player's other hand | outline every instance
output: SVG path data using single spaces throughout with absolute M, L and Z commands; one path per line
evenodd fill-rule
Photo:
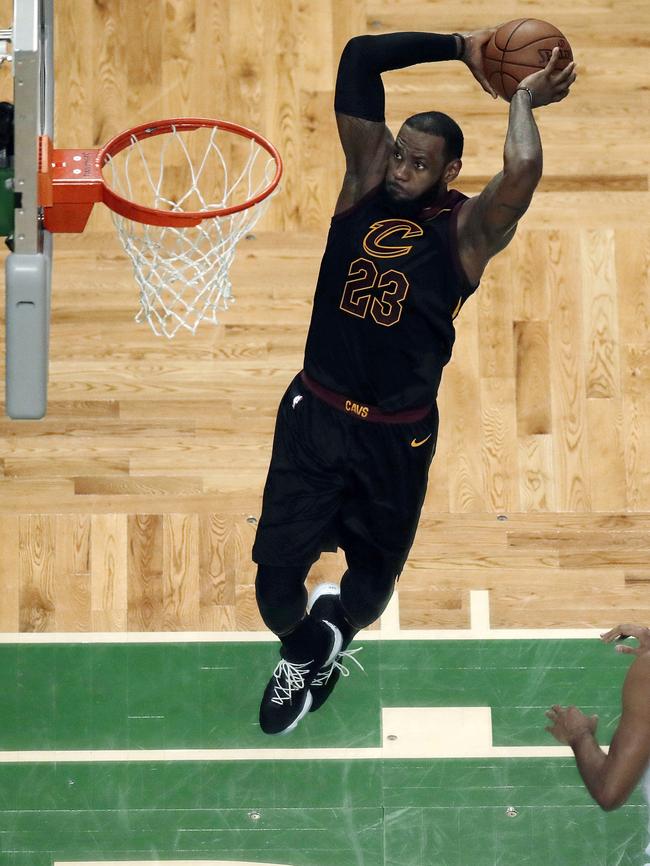
M 483 48 L 490 39 L 492 35 L 498 28 L 494 27 L 486 29 L 463 33 L 461 34 L 465 40 L 465 49 L 460 59 L 466 64 L 483 89 L 494 98 L 496 99 L 498 95 L 494 89 L 489 83 L 485 74 L 483 56 Z
M 587 716 L 574 706 L 564 707 L 555 704 L 545 714 L 552 724 L 545 728 L 556 740 L 565 745 L 573 746 L 584 734 L 595 736 L 598 720 L 598 715 Z
M 570 88 L 576 79 L 576 66 L 574 60 L 561 70 L 557 68 L 560 58 L 560 49 L 555 47 L 545 68 L 528 76 L 521 81 L 519 86 L 528 88 L 533 93 L 533 107 L 543 106 L 554 102 L 558 102 L 565 98 L 569 93 Z
M 638 625 L 628 624 L 623 624 L 615 627 L 601 636 L 603 642 L 610 643 L 614 641 L 632 637 L 638 639 L 639 645 L 635 646 L 620 644 L 616 646 L 616 651 L 625 654 L 641 655 L 650 650 L 650 629 Z

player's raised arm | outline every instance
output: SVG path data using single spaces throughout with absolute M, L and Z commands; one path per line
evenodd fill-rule
M 349 208 L 367 192 L 383 180 L 387 161 L 394 144 L 393 137 L 385 123 L 385 96 L 381 75 L 384 71 L 402 68 L 421 63 L 458 59 L 463 60 L 487 92 L 493 92 L 482 73 L 480 47 L 491 35 L 492 29 L 463 36 L 459 34 L 441 35 L 432 33 L 410 32 L 355 37 L 348 42 L 341 56 L 336 83 L 335 108 L 339 133 L 346 159 L 346 171 L 344 183 L 336 208 L 337 213 Z
M 574 62 L 558 71 L 559 49 L 555 48 L 546 67 L 522 80 L 510 103 L 509 121 L 504 150 L 504 163 L 502 171 L 491 180 L 481 194 L 467 201 L 459 213 L 458 230 L 460 259 L 471 283 L 477 283 L 489 259 L 505 247 L 513 237 L 519 220 L 529 207 L 534 192 L 541 178 L 543 164 L 541 140 L 532 109 L 565 99 L 576 76 Z

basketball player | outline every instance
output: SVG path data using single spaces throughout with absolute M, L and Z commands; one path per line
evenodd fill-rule
M 622 714 L 607 755 L 602 751 L 596 739 L 597 716 L 587 716 L 574 706 L 564 707 L 555 704 L 546 714 L 552 724 L 546 728 L 559 742 L 570 746 L 574 752 L 578 769 L 591 796 L 606 811 L 614 810 L 624 804 L 645 772 L 644 786 L 646 797 L 650 799 L 650 772 L 646 772 L 650 763 L 650 630 L 636 625 L 619 625 L 602 636 L 602 640 L 609 643 L 622 638 L 633 637 L 639 641 L 637 648 L 620 644 L 616 647 L 618 652 L 634 655 L 635 659 L 627 673 L 622 690 Z M 650 854 L 650 844 L 645 853 Z
M 557 49 L 546 67 L 526 78 L 511 100 L 503 168 L 478 197 L 470 198 L 448 188 L 460 171 L 464 136 L 454 119 L 433 110 L 408 118 L 394 138 L 384 121 L 384 90 L 380 73 L 418 63 L 457 60 L 464 62 L 485 90 L 496 96 L 484 76 L 481 49 L 495 30 L 463 34 L 398 33 L 353 38 L 342 53 L 336 85 L 335 112 L 347 165 L 318 278 L 302 372 L 292 381 L 279 406 L 271 461 L 253 554 L 257 566 L 256 595 L 263 621 L 281 639 L 280 659 L 265 690 L 260 711 L 260 727 L 269 734 L 289 732 L 305 715 L 323 705 L 344 668 L 343 655 L 355 634 L 378 618 L 387 605 L 414 538 L 438 431 L 436 396 L 444 365 L 449 361 L 454 340 L 454 318 L 477 287 L 488 260 L 509 243 L 542 175 L 542 148 L 532 109 L 564 99 L 575 78 L 573 63 L 559 72 Z M 343 548 L 348 566 L 339 586 L 325 584 L 315 591 L 307 611 L 306 575 L 322 550 Z

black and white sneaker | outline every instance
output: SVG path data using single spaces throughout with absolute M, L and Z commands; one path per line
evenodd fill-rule
M 310 709 L 312 705 L 310 686 L 321 669 L 330 666 L 340 653 L 343 641 L 342 635 L 337 627 L 325 620 L 321 620 L 323 628 L 323 644 L 321 650 L 310 660 L 303 662 L 289 660 L 284 658 L 278 663 L 266 688 L 261 702 L 259 720 L 262 731 L 268 734 L 287 734 L 294 730 Z
M 362 671 L 364 668 L 355 656 L 364 647 L 346 651 L 353 638 L 347 639 L 343 638 L 340 652 L 335 658 L 322 666 L 312 681 L 310 686 L 311 700 L 309 711 L 313 712 L 319 709 L 329 697 L 341 676 L 347 677 L 351 674 L 344 661 L 353 661 Z M 323 621 L 328 620 L 339 621 L 343 615 L 340 603 L 340 590 L 337 584 L 320 584 L 314 590 L 309 600 L 310 617 Z

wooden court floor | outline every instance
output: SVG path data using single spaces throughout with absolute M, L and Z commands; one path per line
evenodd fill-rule
M 187 114 L 226 117 L 260 129 L 280 147 L 286 166 L 282 188 L 255 234 L 241 243 L 233 271 L 236 303 L 217 325 L 168 341 L 136 323 L 137 289 L 106 212 L 97 209 L 85 235 L 56 238 L 52 306 L 49 412 L 42 422 L 0 421 L 0 632 L 253 631 L 263 628 L 255 607 L 250 556 L 279 398 L 301 364 L 313 288 L 343 166 L 331 110 L 338 54 L 351 35 L 401 29 L 459 31 L 525 15 L 551 19 L 572 41 L 580 78 L 566 102 L 536 111 L 546 153 L 544 179 L 512 245 L 491 263 L 479 290 L 457 320 L 457 343 L 440 392 L 441 431 L 420 529 L 398 591 L 402 629 L 467 627 L 470 590 L 489 590 L 493 627 L 604 627 L 620 620 L 650 621 L 650 234 L 648 179 L 648 7 L 637 0 L 614 0 L 607 4 L 489 3 L 260 0 L 144 0 L 140 3 L 59 0 L 56 4 L 57 145 L 98 145 L 127 126 L 157 117 Z M 467 141 L 459 188 L 473 195 L 499 170 L 508 108 L 487 98 L 460 63 L 418 67 L 385 76 L 388 123 L 394 131 L 409 113 L 435 107 L 459 119 Z M 341 555 L 322 558 L 310 579 L 337 578 L 343 568 Z M 10 70 L 0 69 L 0 98 L 11 92 Z M 9 23 L 11 3 L 1 0 L 1 26 Z

